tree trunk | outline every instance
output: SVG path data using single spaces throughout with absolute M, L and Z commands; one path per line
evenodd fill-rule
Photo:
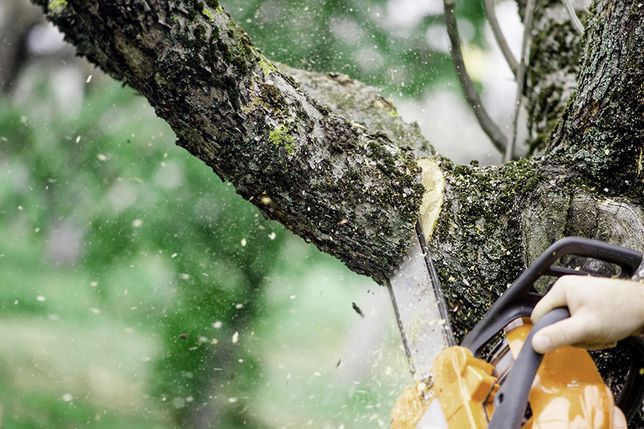
M 543 156 L 493 167 L 457 166 L 435 154 L 416 126 L 401 121 L 394 106 L 373 89 L 340 74 L 325 75 L 290 69 L 265 59 L 216 1 L 108 0 L 78 0 L 56 1 L 36 0 L 82 54 L 113 76 L 139 90 L 176 132 L 179 144 L 210 166 L 222 179 L 232 182 L 239 194 L 299 235 L 342 260 L 351 269 L 381 282 L 394 270 L 409 245 L 424 191 L 415 159 L 430 156 L 434 191 L 443 196 L 430 203 L 439 215 L 429 244 L 447 295 L 452 324 L 459 336 L 474 324 L 519 272 L 556 239 L 568 234 L 595 237 L 644 251 L 644 136 L 643 85 L 644 7 L 638 2 L 596 1 L 586 23 L 586 31 L 581 41 L 565 20 L 559 0 L 539 0 L 526 92 L 534 145 Z

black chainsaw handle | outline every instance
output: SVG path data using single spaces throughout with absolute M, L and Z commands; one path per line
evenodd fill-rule
M 557 308 L 544 315 L 533 327 L 503 384 L 495 396 L 495 408 L 488 429 L 520 429 L 525 414 L 530 390 L 538 369 L 543 359 L 543 355 L 535 352 L 531 345 L 533 336 L 542 328 L 571 316 L 566 308 Z
M 630 422 L 640 409 L 644 400 L 644 372 L 641 371 L 644 366 L 644 340 L 640 337 L 631 336 L 621 341 L 617 344 L 621 349 L 626 351 L 630 356 L 630 366 L 627 378 L 616 402 L 625 415 L 627 422 Z
M 506 292 L 500 297 L 472 330 L 464 339 L 461 345 L 470 349 L 475 356 L 479 357 L 482 350 L 502 329 L 515 319 L 529 316 L 541 296 L 531 291 L 533 285 L 542 275 L 549 275 L 559 277 L 565 275 L 591 275 L 591 273 L 553 266 L 552 264 L 561 258 L 568 255 L 587 257 L 615 264 L 621 268 L 620 278 L 631 278 L 641 263 L 644 256 L 637 251 L 600 241 L 578 237 L 567 237 L 557 241 L 552 245 L 523 272 Z
M 532 338 L 541 329 L 571 316 L 567 308 L 557 308 L 544 315 L 533 327 L 524 344 L 507 377 L 495 397 L 495 410 L 489 425 L 487 429 L 519 429 L 523 421 L 528 403 L 529 392 L 543 357 L 532 348 Z M 644 365 L 644 341 L 638 337 L 629 337 L 620 342 L 620 346 L 630 354 L 630 367 L 622 390 L 616 403 L 624 413 L 628 422 L 637 413 L 644 399 L 644 375 L 640 370 Z

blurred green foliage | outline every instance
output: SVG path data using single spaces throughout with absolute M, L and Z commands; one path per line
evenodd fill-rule
M 291 66 L 319 72 L 342 72 L 394 95 L 419 97 L 434 84 L 453 79 L 453 68 L 448 52 L 434 50 L 427 42 L 429 27 L 443 28 L 443 18 L 440 11 L 400 23 L 391 22 L 389 8 L 396 7 L 395 2 L 384 0 L 316 0 L 303 2 L 298 0 L 222 0 L 224 7 L 250 35 L 253 41 L 270 59 L 285 63 Z M 473 32 L 470 37 L 473 44 L 484 45 L 482 25 L 484 18 L 481 2 L 463 1 L 458 3 L 457 13 L 460 21 L 470 23 Z
M 16 100 L 0 99 L 0 384 L 0 421 L 9 428 L 50 428 L 87 427 L 108 428 L 215 427 L 223 429 L 281 427 L 287 422 L 326 421 L 321 427 L 336 427 L 345 422 L 378 418 L 383 426 L 406 370 L 392 321 L 387 342 L 394 356 L 377 362 L 388 368 L 388 376 L 361 381 L 362 376 L 337 385 L 339 358 L 348 321 L 358 319 L 350 304 L 371 292 L 358 286 L 371 284 L 262 216 L 200 162 L 175 145 L 173 133 L 133 91 L 99 75 L 88 88 L 78 112 L 64 110 L 56 99 L 55 70 L 31 70 L 24 77 L 34 89 Z M 322 300 L 320 287 L 328 283 L 336 287 Z M 359 353 L 367 358 L 376 351 L 369 349 Z M 400 365 L 399 371 L 391 371 L 392 361 Z
M 0 105 L 0 232 L 3 238 L 0 248 L 0 307 L 3 317 L 37 316 L 50 324 L 65 321 L 89 327 L 105 317 L 116 320 L 131 332 L 143 336 L 160 332 L 163 352 L 156 362 L 154 393 L 163 401 L 169 400 L 179 422 L 190 419 L 196 404 L 209 403 L 207 396 L 212 391 L 214 361 L 223 365 L 220 375 L 228 380 L 225 388 L 248 390 L 248 379 L 253 373 L 252 355 L 217 343 L 217 335 L 228 344 L 233 331 L 246 328 L 262 307 L 264 279 L 278 262 L 277 254 L 284 237 L 282 228 L 262 217 L 198 161 L 173 146 L 173 133 L 130 91 L 110 82 L 89 92 L 79 114 L 71 117 L 57 109 L 45 75 L 36 76 L 43 83 L 19 106 L 4 100 Z M 12 400 L 4 413 L 12 427 L 61 427 L 86 421 L 85 415 L 101 415 L 83 398 L 73 400 L 74 413 L 68 423 L 63 413 L 38 416 L 33 409 L 51 410 L 47 403 L 57 399 L 41 394 L 28 394 L 25 402 Z M 248 363 L 238 374 L 225 363 L 244 358 Z M 113 427 L 114 421 L 103 418 L 103 427 Z M 1 383 L 7 395 L 12 391 L 7 383 Z

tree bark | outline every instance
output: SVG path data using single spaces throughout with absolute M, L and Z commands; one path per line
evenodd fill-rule
M 178 143 L 207 164 L 224 180 L 231 181 L 242 196 L 257 205 L 267 216 L 277 220 L 322 249 L 340 258 L 353 270 L 383 281 L 402 257 L 412 233 L 418 205 L 423 191 L 413 156 L 413 146 L 429 147 L 416 128 L 398 119 L 396 109 L 374 91 L 341 75 L 325 76 L 302 72 L 294 74 L 298 81 L 265 58 L 253 47 L 248 38 L 214 0 L 208 4 L 188 1 L 169 4 L 165 1 L 101 2 L 69 1 L 64 8 L 47 12 L 80 52 L 116 78 L 123 80 L 147 97 L 159 115 L 171 125 L 178 138 Z M 341 94 L 334 101 L 323 98 L 334 94 Z M 352 99 L 342 100 L 349 93 Z
M 551 243 L 564 235 L 595 237 L 644 251 L 643 88 L 644 5 L 636 2 L 596 1 L 587 21 L 582 43 L 564 20 L 558 0 L 540 0 L 526 89 L 535 145 L 544 156 L 493 167 L 457 166 L 435 154 L 417 128 L 400 120 L 394 106 L 374 90 L 343 75 L 304 72 L 269 62 L 251 43 L 248 37 L 215 1 L 109 0 L 70 0 L 58 2 L 36 0 L 82 54 L 113 76 L 139 90 L 176 132 L 179 144 L 210 166 L 222 179 L 232 182 L 240 194 L 260 208 L 262 212 L 346 263 L 348 267 L 382 282 L 395 269 L 410 243 L 423 193 L 416 157 L 432 157 L 443 197 L 432 204 L 439 214 L 429 245 L 445 290 L 453 327 L 459 337 L 474 324 L 519 272 Z
M 644 64 L 641 53 L 644 42 L 644 5 L 636 2 L 597 2 L 594 6 L 594 17 L 586 23 L 586 33 L 582 46 L 582 58 L 578 80 L 578 90 L 571 99 L 568 106 L 556 128 L 548 150 L 553 159 L 571 166 L 596 186 L 603 188 L 606 194 L 625 194 L 640 204 L 644 203 Z
M 570 96 L 576 90 L 581 47 L 579 42 L 580 37 L 573 27 L 561 0 L 538 0 L 535 12 L 531 46 L 525 87 L 526 105 L 528 116 L 528 143 L 531 153 L 535 154 L 544 152 L 553 130 L 566 106 Z M 525 6 L 521 5 L 521 13 Z

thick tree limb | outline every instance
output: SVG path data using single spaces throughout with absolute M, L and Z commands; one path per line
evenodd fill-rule
M 206 162 L 223 178 L 233 182 L 241 194 L 259 206 L 264 212 L 347 263 L 353 269 L 382 281 L 399 260 L 414 226 L 421 191 L 412 154 L 432 154 L 432 150 L 415 127 L 398 120 L 395 108 L 375 91 L 342 75 L 323 75 L 275 66 L 254 49 L 246 36 L 215 3 L 178 2 L 172 6 L 160 1 L 101 1 L 97 3 L 71 0 L 65 9 L 48 12 L 79 49 L 106 70 L 141 91 L 176 131 L 182 145 Z M 441 217 L 434 241 L 445 269 L 444 280 L 477 277 L 481 290 L 492 291 L 522 268 L 524 260 L 501 257 L 510 249 L 512 255 L 522 255 L 526 245 L 517 240 L 518 223 L 526 197 L 532 199 L 535 183 L 576 179 L 578 172 L 557 173 L 554 180 L 545 160 L 531 165 L 513 163 L 500 169 L 453 169 L 447 161 L 440 162 L 448 183 Z M 458 229 L 481 228 L 482 217 L 463 216 L 469 206 L 474 213 L 490 213 L 484 225 L 491 231 L 477 240 L 465 240 L 457 253 L 458 241 L 447 231 L 455 225 Z M 619 17 L 599 16 L 593 22 L 608 27 L 633 26 L 639 15 L 621 9 Z M 481 265 L 476 277 L 459 270 L 473 265 L 472 251 L 498 261 L 498 265 Z M 566 146 L 566 137 L 553 146 L 553 153 L 573 153 L 575 146 Z M 587 56 L 602 55 L 602 45 L 587 43 Z M 544 44 L 553 49 L 549 39 L 535 40 L 535 51 L 545 53 Z M 539 25 L 556 16 L 546 11 L 539 16 Z M 456 297 L 468 292 L 455 287 L 453 297 L 457 306 Z M 603 37 L 601 28 L 590 28 L 595 37 Z M 560 3 L 556 2 L 564 18 L 568 20 Z M 615 42 L 623 39 L 609 31 Z M 491 276 L 500 280 L 490 287 Z M 479 304 L 483 309 L 489 303 L 482 299 Z M 464 326 L 472 320 L 463 316 Z M 616 73 L 617 69 L 611 68 L 602 71 Z
M 70 0 L 63 11 L 49 11 L 71 41 L 78 44 L 79 50 L 115 77 L 122 79 L 149 99 L 159 115 L 168 121 L 179 138 L 179 144 L 204 161 L 221 177 L 232 182 L 240 194 L 254 203 L 266 214 L 345 262 L 352 269 L 382 281 L 394 267 L 404 252 L 411 236 L 422 191 L 410 145 L 430 150 L 417 128 L 402 123 L 391 104 L 377 97 L 363 86 L 352 86 L 356 106 L 362 109 L 361 117 L 345 112 L 347 117 L 330 110 L 328 100 L 316 100 L 314 88 L 323 84 L 344 85 L 337 79 L 299 73 L 300 85 L 261 55 L 252 45 L 246 35 L 215 2 L 203 3 L 189 1 L 168 3 L 164 1 L 98 1 Z M 384 117 L 389 120 L 370 130 L 367 126 Z M 368 106 L 357 103 L 358 99 L 372 103 Z M 312 89 L 310 96 L 300 88 Z M 361 124 L 352 119 L 367 121 Z
M 554 167 L 542 161 L 534 162 L 521 160 L 501 166 L 478 168 L 462 166 L 451 168 L 446 164 L 446 190 L 440 218 L 431 243 L 432 251 L 451 312 L 451 324 L 459 338 L 479 319 L 525 267 L 532 262 L 552 243 L 563 236 L 578 235 L 621 244 L 644 252 L 644 213 L 641 206 L 625 199 L 609 199 L 590 189 L 568 167 Z
M 567 13 L 560 0 L 538 0 L 535 12 L 531 46 L 524 93 L 527 98 L 525 105 L 528 115 L 528 143 L 532 154 L 539 154 L 543 153 L 553 130 L 567 105 L 570 96 L 576 88 L 580 53 L 579 36 L 572 27 Z
M 233 182 L 241 194 L 257 204 L 264 212 L 346 262 L 352 269 L 382 280 L 396 264 L 405 247 L 414 224 L 421 191 L 411 146 L 419 153 L 432 153 L 417 129 L 398 120 L 393 106 L 375 91 L 342 75 L 327 76 L 285 68 L 280 71 L 253 47 L 246 36 L 215 3 L 132 1 L 93 1 L 71 0 L 65 9 L 48 12 L 80 50 L 105 69 L 141 91 L 176 131 L 182 145 L 209 164 L 219 175 Z M 447 183 L 441 218 L 432 244 L 438 249 L 439 263 L 444 265 L 444 280 L 473 277 L 460 270 L 479 264 L 478 290 L 496 290 L 502 280 L 509 280 L 525 261 L 515 258 L 527 248 L 516 238 L 526 201 L 534 198 L 535 187 L 547 183 L 565 184 L 570 194 L 585 189 L 582 172 L 565 167 L 549 168 L 550 159 L 563 166 L 574 153 L 586 154 L 578 146 L 598 141 L 583 139 L 583 132 L 569 138 L 565 133 L 574 125 L 567 116 L 562 122 L 562 135 L 554 142 L 551 157 L 533 164 L 513 163 L 503 168 L 452 168 L 449 162 L 439 162 Z M 642 78 L 638 61 L 623 65 L 629 50 L 636 50 L 642 32 L 633 30 L 631 38 L 623 38 L 618 28 L 641 29 L 641 11 L 635 6 L 601 5 L 588 33 L 594 34 L 586 43 L 586 61 L 591 69 L 580 83 L 580 93 L 570 107 L 571 113 L 582 114 L 597 90 L 604 88 L 602 106 L 625 102 L 630 125 L 641 123 L 633 100 L 610 100 L 615 93 L 597 84 L 590 75 L 620 83 L 620 88 L 641 84 Z M 618 140 L 632 150 L 642 129 L 632 125 Z M 609 151 L 598 165 L 622 162 Z M 537 39 L 534 50 L 544 53 L 543 44 L 552 47 L 548 39 Z M 496 260 L 498 265 L 480 264 L 480 256 Z M 489 232 L 476 240 L 470 240 L 481 227 Z M 606 52 L 608 46 L 623 46 L 622 53 Z M 541 24 L 554 16 L 545 10 L 540 18 Z M 469 293 L 454 287 L 454 298 Z M 618 60 L 603 67 L 600 58 Z M 467 252 L 456 251 L 460 239 Z M 621 127 L 625 118 L 620 117 L 613 127 Z M 501 257 L 510 249 L 513 258 Z M 628 70 L 627 77 L 620 77 L 621 70 Z M 498 279 L 491 287 L 491 275 Z M 472 321 L 464 315 L 464 325 Z
M 640 52 L 644 42 L 644 13 L 640 4 L 597 1 L 591 10 L 582 44 L 572 26 L 567 12 L 561 2 L 550 0 L 540 0 L 537 9 L 535 35 L 531 51 L 526 90 L 532 150 L 542 153 L 550 142 L 547 154 L 549 161 L 567 165 L 607 195 L 623 194 L 641 203 L 644 199 L 644 157 L 644 105 L 641 100 L 644 93 L 644 62 Z
M 352 122 L 360 124 L 372 133 L 386 135 L 390 140 L 413 150 L 416 158 L 428 157 L 435 155 L 435 151 L 422 134 L 417 123 L 408 124 L 400 120 L 395 104 L 381 96 L 379 91 L 345 75 L 336 73 L 322 74 L 310 72 L 279 65 L 280 70 L 284 71 L 296 81 L 303 92 L 331 111 L 347 119 Z

